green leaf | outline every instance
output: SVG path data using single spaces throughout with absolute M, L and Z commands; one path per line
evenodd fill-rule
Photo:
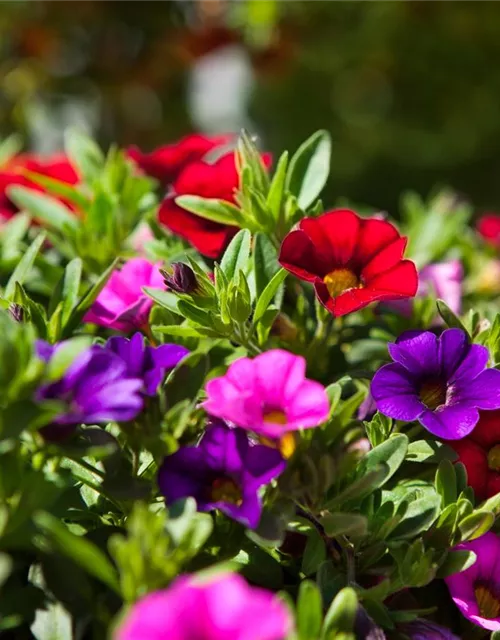
M 443 300 L 439 299 L 436 302 L 437 309 L 439 314 L 445 323 L 449 328 L 456 328 L 460 329 L 469 335 L 465 327 L 461 321 L 458 317 L 448 306 Z
M 246 269 L 250 253 L 251 233 L 247 230 L 242 228 L 234 237 L 225 251 L 221 261 L 220 266 L 226 277 L 229 281 L 236 277 L 239 271 Z
M 406 459 L 412 462 L 434 464 L 446 459 L 447 460 L 455 461 L 458 457 L 455 451 L 445 444 L 441 442 L 429 440 L 419 440 L 410 443 L 408 447 Z
M 271 303 L 280 286 L 284 281 L 288 275 L 288 272 L 284 269 L 280 269 L 269 282 L 258 299 L 256 305 L 253 318 L 254 323 L 256 323 L 260 320 Z
M 385 463 L 381 463 L 378 467 L 372 469 L 360 477 L 349 484 L 344 491 L 326 502 L 325 508 L 330 509 L 344 504 L 353 500 L 360 500 L 371 493 L 384 484 L 390 473 L 389 465 Z
M 242 216 L 240 210 L 233 205 L 223 200 L 204 198 L 192 195 L 185 195 L 176 197 L 175 201 L 177 205 L 201 217 L 221 224 L 230 225 L 238 225 L 242 220 Z
M 70 209 L 53 197 L 26 187 L 18 186 L 12 186 L 7 189 L 9 197 L 20 209 L 28 211 L 34 218 L 61 232 L 68 230 L 74 231 L 79 227 L 80 223 L 78 219 Z
M 322 537 L 316 529 L 312 528 L 309 532 L 306 545 L 302 559 L 302 564 L 301 568 L 303 573 L 307 576 L 316 573 L 319 567 L 326 559 L 326 551 L 325 544 Z
M 349 513 L 326 513 L 320 520 L 326 534 L 331 537 L 342 535 L 363 536 L 367 533 L 367 519 L 363 516 L 359 514 Z
M 411 538 L 422 532 L 427 530 L 432 525 L 439 515 L 441 502 L 440 497 L 437 493 L 430 493 L 421 498 L 411 500 L 406 511 L 403 519 L 399 525 L 397 525 L 390 535 L 391 539 Z
M 322 638 L 326 639 L 333 636 L 328 635 L 335 632 L 351 633 L 353 630 L 358 604 L 356 593 L 352 588 L 346 587 L 339 592 L 331 604 L 326 614 L 323 627 Z
M 25 171 L 24 173 L 31 181 L 44 187 L 50 195 L 60 197 L 74 204 L 83 211 L 89 206 L 89 202 L 86 197 L 79 192 L 75 186 L 66 183 L 48 176 L 29 171 Z
M 452 550 L 448 552 L 445 560 L 441 565 L 437 573 L 436 577 L 441 579 L 465 570 L 472 566 L 475 562 L 477 557 L 474 552 L 467 550 Z
M 52 382 L 60 379 L 79 354 L 89 348 L 92 343 L 92 338 L 89 336 L 81 336 L 70 339 L 59 345 L 57 350 L 51 358 L 48 364 L 46 374 L 47 381 Z
M 176 337 L 189 338 L 199 338 L 203 336 L 193 327 L 182 325 L 160 325 L 154 327 L 154 331 L 162 334 Z
M 39 251 L 45 240 L 45 233 L 40 233 L 32 243 L 17 265 L 10 277 L 5 288 L 4 297 L 10 300 L 15 293 L 16 283 L 22 284 L 32 268 Z
M 255 283 L 255 287 L 256 299 L 260 296 L 272 278 L 280 269 L 278 258 L 277 251 L 273 243 L 267 235 L 261 232 L 255 233 L 253 248 L 253 264 Z
M 13 567 L 13 562 L 10 556 L 2 552 L 0 555 L 0 587 L 2 587 L 10 575 L 12 571 Z
M 4 261 L 14 260 L 18 258 L 23 250 L 21 242 L 30 227 L 31 218 L 27 212 L 18 213 L 2 225 L 0 236 L 2 247 L 2 257 Z
M 312 640 L 318 638 L 320 633 L 323 619 L 323 609 L 321 593 L 317 585 L 310 580 L 304 580 L 300 583 L 297 601 L 297 613 L 296 618 L 298 637 L 299 640 Z
M 379 464 L 384 463 L 388 465 L 388 474 L 383 482 L 386 482 L 395 473 L 402 463 L 406 455 L 409 441 L 406 435 L 402 434 L 394 434 L 385 442 L 377 446 L 366 454 L 362 462 L 363 473 L 370 471 L 378 466 Z
M 303 143 L 291 159 L 287 179 L 287 188 L 292 194 L 297 196 L 300 208 L 304 210 L 311 205 L 318 196 L 325 185 L 330 171 L 331 151 L 331 136 L 326 130 L 319 130 Z
M 442 460 L 439 465 L 436 474 L 436 478 L 435 482 L 437 491 L 442 499 L 442 506 L 445 507 L 457 501 L 457 490 L 455 469 L 452 463 L 448 460 Z
M 266 201 L 267 207 L 276 221 L 280 220 L 285 192 L 285 187 L 289 156 L 286 150 L 280 157 L 272 180 L 270 186 Z
M 5 138 L 0 144 L 0 168 L 5 166 L 11 158 L 15 156 L 22 148 L 22 139 L 20 135 L 16 133 L 14 133 Z
M 492 512 L 482 510 L 478 510 L 468 516 L 459 523 L 459 528 L 461 535 L 461 541 L 468 541 L 476 539 L 491 529 L 496 518 Z
M 101 176 L 104 169 L 105 158 L 101 150 L 95 142 L 89 137 L 77 129 L 69 129 L 65 135 L 65 150 L 71 162 L 86 181 L 90 183 L 97 179 Z
M 57 602 L 48 604 L 47 608 L 37 610 L 34 623 L 30 627 L 33 637 L 37 640 L 66 640 L 73 637 L 72 630 L 72 619 L 70 615 L 62 605 Z
M 117 572 L 106 555 L 97 546 L 80 536 L 74 534 L 56 517 L 46 512 L 37 512 L 33 518 L 36 525 L 54 546 L 58 552 L 72 559 L 90 574 L 105 584 L 119 595 L 120 591 Z
M 87 311 L 92 305 L 106 284 L 118 264 L 119 260 L 120 259 L 116 258 L 84 295 L 73 310 L 64 328 L 63 335 L 64 338 L 71 336 L 74 330 L 78 327 Z

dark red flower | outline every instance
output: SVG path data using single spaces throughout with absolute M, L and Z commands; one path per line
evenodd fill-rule
M 159 214 L 159 221 L 175 234 L 184 238 L 198 250 L 201 254 L 210 258 L 218 258 L 237 231 L 237 227 L 218 223 L 205 219 L 187 211 L 176 204 L 175 198 L 180 195 L 192 195 L 223 200 L 235 204 L 235 194 L 239 185 L 239 178 L 235 162 L 235 153 L 231 152 L 221 157 L 212 164 L 200 161 L 189 164 L 172 186 L 172 193 L 167 196 L 160 207 Z M 262 157 L 266 167 L 271 163 L 271 156 L 265 153 Z
M 43 160 L 31 155 L 24 155 L 18 156 L 9 162 L 6 168 L 0 172 L 0 220 L 6 220 L 10 218 L 18 212 L 18 208 L 14 203 L 7 195 L 7 188 L 13 185 L 18 185 L 27 187 L 40 192 L 46 192 L 45 188 L 34 182 L 26 176 L 26 172 L 31 172 L 40 174 L 71 185 L 77 184 L 79 180 L 77 173 L 70 163 L 66 156 L 60 154 Z M 69 203 L 65 202 L 69 207 Z
M 417 270 L 413 262 L 402 259 L 407 239 L 401 236 L 394 226 L 388 222 L 374 217 L 367 219 L 361 218 L 354 211 L 340 209 L 329 212 L 315 218 L 302 218 L 297 229 L 287 235 L 282 244 L 279 259 L 282 266 L 300 279 L 313 283 L 318 299 L 334 316 L 341 316 L 356 311 L 374 301 L 393 300 L 415 296 L 418 286 Z
M 468 483 L 474 490 L 477 498 L 481 500 L 486 499 L 500 492 L 500 409 L 490 411 L 480 411 L 480 419 L 476 426 L 469 436 L 460 440 L 447 442 L 457 452 L 459 459 L 466 467 L 468 479 Z
M 214 149 L 229 142 L 232 136 L 224 135 L 210 137 L 199 134 L 193 134 L 185 137 L 175 143 L 162 146 L 148 153 L 142 152 L 138 147 L 132 146 L 126 152 L 146 174 L 159 180 L 164 187 L 173 183 L 188 164 L 201 160 L 205 155 Z
M 476 226 L 477 230 L 486 242 L 500 249 L 500 215 L 493 213 L 485 213 L 478 221 Z

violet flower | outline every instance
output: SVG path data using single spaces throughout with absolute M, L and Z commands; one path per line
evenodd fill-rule
M 396 342 L 388 345 L 389 351 L 394 363 L 385 365 L 376 372 L 371 383 L 371 393 L 380 412 L 397 420 L 408 421 L 418 420 L 429 432 L 443 439 L 455 440 L 465 437 L 473 430 L 479 419 L 478 409 L 490 410 L 500 408 L 500 371 L 486 368 L 488 360 L 488 350 L 481 345 L 470 344 L 467 334 L 459 329 L 447 329 L 439 338 L 430 332 L 407 332 L 401 335 Z
M 460 640 L 460 638 L 447 629 L 435 623 L 428 620 L 418 618 L 411 622 L 405 624 L 400 627 L 401 631 L 412 640 Z
M 198 445 L 183 447 L 173 454 L 165 458 L 160 468 L 158 479 L 159 487 L 168 504 L 185 497 L 194 497 L 201 511 L 219 510 L 250 528 L 255 528 L 259 522 L 262 509 L 259 488 L 278 476 L 285 469 L 285 463 L 278 451 L 273 448 L 251 443 L 246 432 L 240 429 L 227 427 L 222 421 L 215 421 L 209 427 Z
M 35 400 L 40 403 L 49 400 L 57 400 L 65 405 L 64 411 L 53 420 L 53 424 L 66 425 L 105 423 L 111 421 L 127 421 L 136 417 L 143 407 L 143 400 L 140 393 L 143 383 L 141 379 L 129 376 L 125 362 L 113 353 L 98 346 L 92 346 L 79 354 L 59 380 L 41 385 L 36 392 Z M 39 357 L 47 362 L 58 348 L 37 340 L 36 350 Z
M 189 352 L 187 348 L 174 344 L 166 344 L 155 347 L 147 346 L 141 333 L 136 333 L 129 339 L 117 336 L 109 339 L 104 348 L 118 356 L 125 362 L 128 377 L 142 379 L 143 383 L 142 391 L 145 395 L 154 396 L 165 376 L 166 371 L 175 367 Z
M 181 576 L 166 590 L 153 592 L 139 600 L 132 608 L 114 636 L 114 640 L 254 640 L 284 640 L 291 633 L 293 625 L 292 618 L 286 606 L 275 594 L 260 588 L 249 586 L 243 578 L 236 574 L 221 573 L 204 580 L 193 576 Z
M 203 406 L 208 413 L 269 438 L 279 438 L 289 431 L 318 426 L 329 417 L 329 401 L 324 387 L 318 382 L 305 379 L 306 362 L 304 358 L 280 349 L 274 349 L 261 354 L 253 359 L 242 358 L 232 363 L 224 376 L 210 380 L 206 385 L 206 392 L 208 397 Z
M 164 289 L 162 277 L 158 266 L 142 258 L 133 258 L 124 264 L 121 270 L 114 272 L 90 309 L 84 317 L 84 322 L 96 324 L 108 328 L 128 332 L 142 328 L 147 325 L 149 313 L 154 301 L 143 292 L 143 287 L 148 287 Z
M 465 570 L 445 578 L 451 597 L 462 614 L 469 620 L 475 624 L 489 630 L 494 631 L 500 630 L 500 538 L 491 531 L 474 540 L 457 545 L 453 550 L 468 550 L 476 553 L 476 560 L 474 564 Z

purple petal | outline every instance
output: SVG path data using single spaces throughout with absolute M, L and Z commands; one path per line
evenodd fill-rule
M 211 468 L 215 470 L 220 470 L 233 475 L 241 473 L 244 464 L 243 460 L 246 455 L 249 444 L 248 436 L 245 431 L 237 428 L 233 429 L 228 427 L 223 423 L 218 421 L 214 423 L 208 428 L 199 445 L 204 452 L 206 464 Z
M 40 339 L 35 341 L 35 352 L 38 358 L 46 362 L 48 362 L 52 356 L 57 345 L 52 345 L 45 341 Z
M 425 409 L 425 405 L 420 401 L 415 384 L 411 378 L 411 374 L 399 363 L 385 365 L 375 373 L 371 383 L 370 392 L 379 411 L 388 416 L 399 420 L 410 421 L 415 420 Z
M 491 410 L 500 408 L 500 371 L 496 369 L 487 369 L 471 380 L 466 380 L 463 376 L 459 384 L 455 384 L 453 388 L 453 395 L 458 397 L 460 402 L 472 407 L 476 407 L 480 409 Z
M 182 447 L 175 453 L 165 458 L 158 472 L 158 484 L 161 492 L 168 504 L 182 498 L 193 497 L 197 500 L 199 508 L 203 510 L 206 504 L 206 494 L 212 473 L 206 464 L 204 451 L 197 447 Z
M 213 505 L 227 515 L 250 529 L 254 529 L 258 526 L 262 512 L 262 506 L 260 498 L 258 494 L 257 487 L 253 486 L 243 487 L 243 500 L 240 506 L 233 504 L 220 502 Z
M 182 346 L 174 344 L 165 344 L 155 348 L 151 348 L 151 355 L 155 366 L 167 369 L 174 368 L 185 356 L 189 354 L 189 350 Z
M 388 343 L 389 352 L 393 360 L 401 365 L 416 376 L 421 376 L 424 374 L 433 374 L 438 375 L 440 371 L 438 347 L 438 339 L 432 332 L 408 332 L 401 335 L 395 343 Z
M 488 349 L 480 345 L 471 345 L 468 350 L 468 352 L 452 376 L 451 375 L 448 379 L 451 384 L 459 383 L 463 380 L 466 384 L 485 370 L 489 357 Z
M 479 415 L 477 410 L 466 405 L 457 404 L 449 406 L 444 405 L 433 412 L 427 409 L 420 415 L 419 420 L 422 425 L 431 433 L 446 440 L 456 440 L 461 439 L 468 435 L 473 430 L 479 419 Z
M 468 335 L 462 330 L 456 328 L 452 328 L 444 331 L 439 339 L 439 357 L 441 364 L 441 368 L 443 379 L 448 381 L 460 366 L 462 362 L 469 352 L 470 346 Z
M 245 475 L 252 476 L 252 482 L 259 486 L 269 483 L 273 479 L 280 475 L 286 467 L 286 463 L 277 449 L 261 445 L 250 445 L 244 460 Z
M 84 400 L 80 397 L 80 407 L 84 418 L 82 421 L 88 423 L 99 423 L 111 421 L 123 422 L 131 420 L 136 417 L 143 407 L 143 400 L 140 394 L 143 384 L 141 379 L 124 379 L 105 385 L 107 386 L 89 396 Z

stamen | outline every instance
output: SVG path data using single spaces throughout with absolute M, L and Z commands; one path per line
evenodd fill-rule
M 287 416 L 283 411 L 279 410 L 273 410 L 264 412 L 263 419 L 264 423 L 271 423 L 283 425 L 287 424 Z
M 492 619 L 499 617 L 500 611 L 500 602 L 497 596 L 485 585 L 480 584 L 474 589 L 476 600 L 480 614 L 483 618 Z
M 354 288 L 359 288 L 363 286 L 356 274 L 348 268 L 340 268 L 332 271 L 323 278 L 323 281 L 327 287 L 329 293 L 332 298 L 334 298 L 347 291 Z
M 421 400 L 426 406 L 429 409 L 434 410 L 446 403 L 446 386 L 440 381 L 429 381 L 422 384 L 419 391 L 419 396 Z
M 295 434 L 291 432 L 286 433 L 280 438 L 276 440 L 262 436 L 259 437 L 259 441 L 263 444 L 269 447 L 279 450 L 283 458 L 287 460 L 291 458 L 295 451 L 297 446 L 297 442 Z
M 210 500 L 214 502 L 225 502 L 239 506 L 243 503 L 242 493 L 240 488 L 233 479 L 225 477 L 219 477 L 212 482 L 210 490 Z

